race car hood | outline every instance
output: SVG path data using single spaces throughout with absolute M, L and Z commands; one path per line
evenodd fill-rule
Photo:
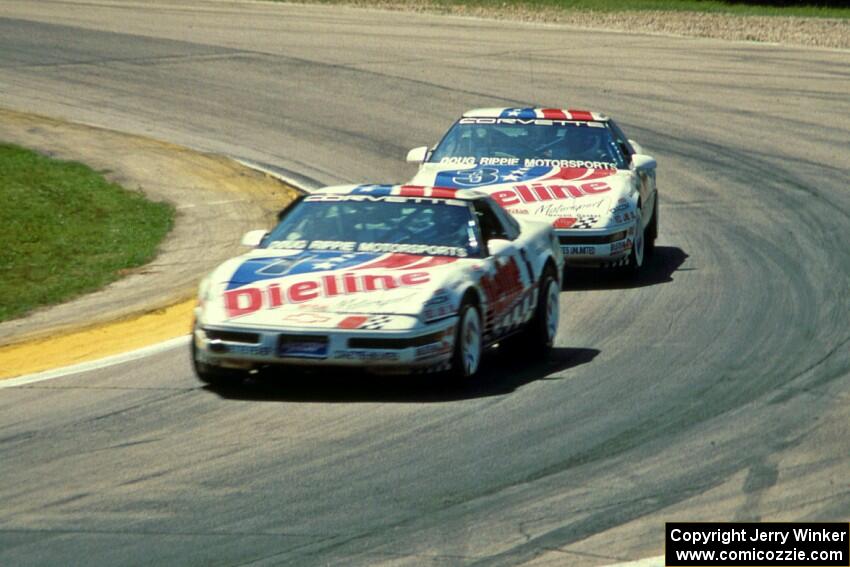
M 635 174 L 630 170 L 600 168 L 539 165 L 525 167 L 518 165 L 479 165 L 458 169 L 456 164 L 424 163 L 410 184 L 473 189 L 489 194 L 513 215 L 547 222 L 560 229 L 579 228 L 597 228 L 624 222 L 622 213 L 635 200 L 637 181 Z
M 255 249 L 247 254 L 227 261 L 213 272 L 202 287 L 203 320 L 207 324 L 230 323 L 242 325 L 277 326 L 339 326 L 345 315 L 392 315 L 421 316 L 428 302 L 443 304 L 444 308 L 450 308 L 452 292 L 481 261 L 477 259 L 395 253 L 348 253 L 333 251 Z

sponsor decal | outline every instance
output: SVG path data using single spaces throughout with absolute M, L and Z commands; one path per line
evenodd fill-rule
M 428 322 L 454 314 L 455 310 L 451 303 L 450 297 L 447 291 L 441 289 L 436 291 L 433 297 L 426 302 L 423 309 L 422 314 L 423 319 Z
M 463 165 L 471 167 L 478 166 L 512 166 L 526 169 L 536 167 L 575 169 L 617 170 L 617 164 L 612 162 L 568 159 L 540 158 L 500 157 L 484 157 L 478 158 L 470 156 L 453 156 L 441 158 L 439 162 L 442 165 Z M 499 182 L 497 177 L 488 177 L 484 170 L 473 170 L 477 172 L 469 176 L 463 174 L 452 176 L 452 181 L 456 184 L 463 187 L 472 187 Z M 503 174 L 508 175 L 516 174 L 516 170 Z M 438 184 L 446 179 L 438 178 Z M 611 171 L 604 174 L 610 175 Z M 483 181 L 488 178 L 491 181 Z
M 590 121 L 594 120 L 592 113 L 585 110 L 544 108 L 506 108 L 500 113 L 500 118 L 509 118 L 514 117 L 519 119 L 538 118 L 554 120 Z
M 254 259 L 253 262 L 274 261 L 281 273 L 299 273 L 294 267 L 299 263 L 318 259 L 308 271 L 327 269 L 336 269 L 336 263 L 344 263 L 348 260 L 355 261 L 360 261 L 372 259 L 354 256 L 354 252 L 377 254 L 391 253 L 458 257 L 462 258 L 468 256 L 468 252 L 465 248 L 452 246 L 423 244 L 408 244 L 373 242 L 336 241 L 316 240 L 312 241 L 300 240 L 282 240 L 269 243 L 268 249 L 307 249 L 314 251 L 345 252 L 349 255 L 325 255 L 321 257 L 307 254 L 277 259 Z M 265 271 L 257 269 L 257 273 L 274 273 L 270 267 L 264 267 Z
M 465 165 L 472 166 L 476 165 L 476 158 L 471 156 L 453 156 L 449 157 L 443 157 L 439 162 L 440 164 L 449 165 Z
M 442 354 L 446 354 L 450 351 L 451 347 L 447 342 L 442 342 L 440 343 L 435 343 L 421 346 L 416 348 L 415 353 L 415 359 L 418 360 L 429 358 Z
M 363 350 L 342 350 L 334 352 L 334 358 L 340 360 L 376 361 L 395 361 L 399 360 L 399 354 L 395 352 L 389 351 Z
M 358 328 L 369 319 L 369 316 L 359 315 L 349 316 L 345 318 L 337 324 L 337 328 L 344 329 L 356 329 Z
M 515 258 L 511 255 L 506 262 L 497 266 L 494 274 L 486 274 L 481 277 L 480 284 L 489 303 L 492 303 L 503 297 L 516 295 L 522 291 L 523 287 L 519 266 Z
M 618 172 L 614 170 L 603 168 L 590 167 L 583 165 L 571 165 L 561 167 L 550 176 L 545 179 L 550 180 L 556 180 L 583 181 L 606 178 L 614 175 Z M 575 162 L 579 164 L 584 163 L 600 163 L 598 162 Z M 563 161 L 571 161 L 569 160 L 560 160 Z
M 279 240 L 270 242 L 267 246 L 268 249 L 291 249 L 302 250 L 307 248 L 309 241 L 305 240 Z
M 480 165 L 519 165 L 519 157 L 482 157 L 479 162 Z
M 456 194 L 456 188 L 444 187 L 427 188 L 423 187 L 414 187 L 407 191 L 407 196 L 401 195 L 372 194 L 367 191 L 355 192 L 355 190 L 348 194 L 327 194 L 319 193 L 310 195 L 304 198 L 305 201 L 318 202 L 375 202 L 398 203 L 416 203 L 439 204 L 449 206 L 467 206 L 466 202 L 454 198 Z
M 278 355 L 282 357 L 309 358 L 315 358 L 322 359 L 327 357 L 328 345 L 327 341 L 315 340 L 310 340 L 310 337 L 304 337 L 304 339 L 299 341 L 283 342 L 279 345 Z
M 231 289 L 239 287 L 249 283 L 269 279 L 276 279 L 287 276 L 334 270 L 346 270 L 376 259 L 376 255 L 341 254 L 335 251 L 305 251 L 295 255 L 279 257 L 251 258 L 242 263 L 234 273 L 227 287 Z
M 531 294 L 525 293 L 519 266 L 515 258 L 511 255 L 506 262 L 497 266 L 495 273 L 491 274 L 486 274 L 480 279 L 480 284 L 488 303 L 485 326 L 487 334 L 495 332 L 501 333 L 509 330 L 511 326 L 525 319 L 530 312 L 531 303 L 527 300 Z M 524 294 L 526 301 L 522 301 Z
M 566 246 L 561 248 L 565 255 L 595 255 L 596 251 L 593 246 Z
M 328 316 L 317 313 L 305 312 L 299 312 L 301 313 L 289 314 L 282 319 L 288 323 L 313 324 L 327 323 L 331 318 Z
M 263 309 L 273 309 L 286 304 L 296 304 L 308 302 L 316 299 L 387 290 L 424 284 L 430 281 L 430 275 L 426 272 L 407 272 L 401 275 L 389 274 L 365 274 L 348 272 L 328 274 L 316 278 L 303 280 L 287 284 L 274 282 L 263 288 L 254 286 L 229 289 L 224 293 L 224 302 L 227 315 L 231 318 L 251 314 Z
M 227 285 L 227 289 L 233 289 L 255 282 L 270 279 L 278 279 L 282 277 L 319 272 L 350 270 L 378 269 L 419 270 L 453 263 L 458 259 L 448 255 L 435 257 L 412 254 L 396 253 L 389 254 L 377 253 L 347 253 L 341 254 L 337 251 L 326 251 L 320 252 L 306 251 L 300 254 L 280 257 L 252 258 L 245 261 L 238 267 Z M 428 247 L 440 251 L 453 247 Z
M 557 229 L 567 229 L 572 227 L 575 223 L 577 219 L 574 217 L 561 217 L 556 219 L 553 223 L 553 227 Z
M 309 309 L 310 311 L 333 312 L 393 312 L 395 308 L 414 302 L 418 303 L 422 299 L 411 287 L 409 292 L 402 288 L 396 288 L 390 300 L 383 298 L 384 294 L 376 293 L 355 294 L 346 296 L 335 296 L 331 302 L 318 298 L 313 301 L 295 306 L 295 308 Z
M 542 159 L 524 159 L 522 166 L 499 165 L 444 171 L 438 172 L 435 177 L 434 185 L 461 188 L 474 188 L 500 184 L 558 180 L 565 181 L 583 182 L 609 177 L 617 173 L 616 166 L 607 162 L 601 162 L 574 160 Z M 488 160 L 506 158 L 483 158 Z
M 239 354 L 263 356 L 268 356 L 271 352 L 270 348 L 264 346 L 256 345 L 228 344 L 227 345 L 223 345 L 226 351 L 230 353 Z
M 502 189 L 492 192 L 491 196 L 502 206 L 507 208 L 515 205 L 555 200 L 577 199 L 610 191 L 611 187 L 606 182 L 591 182 L 580 184 L 571 185 L 565 184 L 548 184 L 536 183 L 516 185 L 508 189 Z
M 576 217 L 586 212 L 594 212 L 603 210 L 606 205 L 605 200 L 591 200 L 586 202 L 578 201 L 568 201 L 550 202 L 539 205 L 529 212 L 536 216 L 563 217 Z
M 517 182 L 541 178 L 550 172 L 552 168 L 546 167 L 482 167 L 474 169 L 448 170 L 437 173 L 435 180 L 435 185 L 469 188 L 512 182 Z
M 579 125 L 576 123 L 586 122 L 583 126 L 591 127 L 604 128 L 605 126 L 598 122 L 593 122 L 592 114 L 586 113 L 580 118 L 576 117 L 572 118 L 537 118 L 533 109 L 513 109 L 507 113 L 503 113 L 502 117 L 463 118 L 459 120 L 459 124 L 502 124 L 513 125 L 556 126 Z M 518 112 L 514 115 L 510 112 Z
M 582 216 L 577 219 L 572 228 L 577 229 L 585 229 L 592 228 L 598 222 L 599 218 L 598 216 Z
M 469 171 L 463 171 L 453 176 L 451 179 L 452 184 L 468 187 L 473 187 L 499 182 L 499 169 L 477 169 Z
M 270 242 L 267 248 L 272 249 L 306 249 L 322 251 L 354 252 L 357 248 L 357 242 L 353 241 L 305 240 L 279 240 Z
M 378 253 L 399 253 L 442 256 L 449 256 L 462 258 L 467 256 L 469 252 L 464 248 L 460 247 L 420 244 L 377 243 L 361 243 L 357 246 L 357 250 L 361 252 Z
M 456 189 L 443 187 L 435 187 L 415 185 L 403 185 L 399 186 L 389 185 L 361 185 L 351 190 L 348 194 L 357 196 L 361 195 L 388 197 L 395 197 L 395 199 L 382 199 L 387 202 L 409 202 L 411 199 L 398 199 L 399 197 L 406 198 L 445 198 L 452 199 L 455 195 Z M 307 199 L 310 200 L 323 200 L 321 199 Z
M 337 328 L 344 329 L 353 329 L 376 330 L 384 328 L 391 320 L 390 316 L 383 315 L 369 316 L 359 315 L 347 316 L 337 324 Z
M 536 158 L 528 158 L 524 160 L 524 166 L 529 167 L 539 166 L 558 167 L 566 169 L 585 169 L 602 170 L 606 175 L 597 175 L 600 177 L 610 175 L 610 172 L 604 172 L 604 170 L 617 170 L 617 164 L 610 162 L 564 159 Z

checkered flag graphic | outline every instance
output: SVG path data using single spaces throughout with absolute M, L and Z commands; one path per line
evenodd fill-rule
M 583 229 L 591 228 L 595 225 L 599 218 L 598 216 L 586 216 L 578 219 L 570 228 L 574 228 Z
M 391 320 L 390 316 L 381 315 L 377 316 L 373 316 L 359 327 L 360 329 L 371 330 L 376 330 L 381 329 L 388 324 Z

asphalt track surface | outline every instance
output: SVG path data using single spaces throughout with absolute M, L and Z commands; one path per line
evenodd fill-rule
M 481 380 L 461 386 L 418 380 L 376 380 L 355 376 L 280 378 L 280 383 L 226 392 L 199 387 L 182 348 L 125 364 L 0 392 L 0 564 L 179 565 L 352 564 L 603 564 L 661 553 L 664 520 L 847 520 L 850 513 L 850 369 L 848 288 L 850 225 L 850 53 L 337 9 L 259 4 L 5 1 L 0 5 L 0 105 L 93 123 L 280 166 L 321 182 L 406 180 L 413 172 L 402 160 L 408 147 L 433 142 L 463 109 L 476 106 L 563 105 L 604 109 L 658 158 L 662 210 L 660 247 L 645 276 L 634 285 L 603 277 L 575 277 L 562 295 L 563 317 L 556 351 L 550 363 L 490 356 Z

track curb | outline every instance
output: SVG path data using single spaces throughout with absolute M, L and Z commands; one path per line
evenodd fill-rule
M 105 176 L 129 189 L 137 187 L 155 200 L 170 200 L 178 210 L 175 225 L 161 245 L 160 253 L 153 261 L 105 288 L 0 324 L 0 380 L 44 372 L 137 349 L 179 337 L 189 332 L 196 282 L 212 267 L 238 251 L 238 236 L 247 229 L 269 225 L 279 208 L 303 190 L 282 176 L 224 156 L 204 153 L 153 139 L 36 115 L 0 109 L 0 138 L 58 158 L 84 162 L 97 170 L 108 170 Z M 169 186 L 168 175 L 184 169 L 183 186 Z M 201 233 L 194 246 L 187 246 L 186 234 Z M 217 216 L 231 201 L 234 205 L 227 218 Z M 170 267 L 177 262 L 178 277 L 169 277 Z M 107 154 L 100 146 L 108 146 Z M 79 143 L 89 139 L 89 145 Z

